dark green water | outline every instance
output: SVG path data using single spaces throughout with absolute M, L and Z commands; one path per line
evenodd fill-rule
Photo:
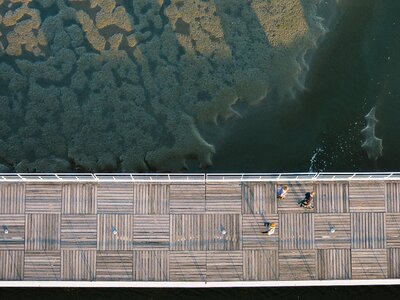
M 392 0 L 354 0 L 344 2 L 336 24 L 325 38 L 313 59 L 306 83 L 307 90 L 299 95 L 297 99 L 284 101 L 272 101 L 263 104 L 247 114 L 244 118 L 224 125 L 224 143 L 219 143 L 216 137 L 217 150 L 212 171 L 227 172 L 290 172 L 309 171 L 388 171 L 400 169 L 400 116 L 400 1 Z M 369 160 L 365 152 L 361 149 L 362 137 L 360 131 L 365 125 L 364 116 L 375 105 L 379 122 L 376 127 L 376 135 L 383 140 L 383 155 L 376 162 Z M 311 159 L 314 155 L 314 161 L 311 165 Z

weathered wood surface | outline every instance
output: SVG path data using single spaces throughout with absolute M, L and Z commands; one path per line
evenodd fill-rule
M 168 183 L 48 183 L 42 182 L 0 183 L 0 280 L 55 280 L 186 281 L 290 280 L 375 279 L 388 278 L 400 278 L 400 182 L 365 181 L 283 182 L 250 182 L 202 183 L 196 182 Z M 313 209 L 307 210 L 298 206 L 305 192 L 316 191 Z M 276 190 L 287 183 L 290 192 L 284 200 L 276 200 Z M 277 226 L 273 235 L 265 234 L 264 222 L 275 222 Z

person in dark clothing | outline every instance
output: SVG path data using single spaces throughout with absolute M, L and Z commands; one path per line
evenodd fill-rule
M 302 207 L 309 209 L 312 209 L 314 207 L 313 203 L 313 199 L 315 195 L 315 194 L 314 190 L 313 192 L 308 192 L 305 194 L 305 198 L 301 201 L 299 202 L 299 206 Z

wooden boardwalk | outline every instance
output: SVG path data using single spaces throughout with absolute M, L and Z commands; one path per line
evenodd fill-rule
M 181 182 L 160 183 L 94 182 L 90 183 L 30 182 L 0 183 L 0 280 L 51 281 L 176 281 L 204 282 L 221 281 L 266 281 L 400 278 L 400 181 L 316 181 L 263 182 Z M 298 207 L 297 202 L 304 197 L 305 191 L 317 191 L 314 209 L 308 210 Z M 277 200 L 275 196 L 279 185 L 288 184 L 290 191 L 285 200 Z M 265 221 L 277 223 L 277 229 L 271 237 L 262 233 Z

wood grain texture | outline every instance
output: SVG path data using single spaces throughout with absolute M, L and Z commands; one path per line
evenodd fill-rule
M 134 214 L 169 214 L 169 205 L 170 189 L 169 185 L 165 184 L 133 184 L 133 192 Z
M 268 182 L 266 183 L 249 183 L 245 182 L 247 183 L 242 183 L 242 202 L 243 214 L 272 214 L 277 212 L 276 184 Z
M 92 250 L 61 250 L 61 259 L 62 263 L 61 268 L 61 276 L 62 280 L 68 280 L 77 281 L 79 280 L 84 281 L 91 280 L 95 280 L 96 276 L 96 251 Z
M 199 184 L 170 184 L 170 210 L 171 214 L 187 214 L 204 213 L 206 208 L 206 204 L 205 200 L 206 198 L 205 194 L 206 188 L 204 183 Z
M 0 280 L 22 280 L 23 278 L 24 251 L 14 250 L 0 250 Z
M 208 251 L 207 254 L 207 281 L 239 281 L 243 280 L 243 251 L 230 251 L 226 252 L 212 251 Z
M 278 214 L 257 215 L 247 214 L 243 216 L 243 249 L 264 249 L 277 250 L 279 245 L 279 236 L 280 228 Z M 274 222 L 277 226 L 273 235 L 269 235 L 262 233 L 266 231 L 265 222 Z
M 84 184 L 64 184 L 62 187 L 62 214 L 95 214 L 97 210 L 97 184 L 92 184 L 88 183 Z
M 259 281 L 278 280 L 279 276 L 278 250 L 244 250 L 243 253 L 243 279 L 251 281 Z
M 389 182 L 391 183 L 386 183 L 386 193 L 385 193 L 387 212 L 392 213 L 400 213 L 400 183 L 396 182 Z
M 160 249 L 169 250 L 170 246 L 170 215 L 135 215 L 133 219 L 133 249 L 137 250 L 141 249 L 146 250 Z
M 240 214 L 242 210 L 242 196 L 241 185 L 236 182 L 231 183 L 208 183 L 206 186 L 206 212 L 213 213 L 226 213 L 224 214 L 232 213 L 236 213 Z
M 206 216 L 203 214 L 180 214 L 176 215 L 171 215 L 170 221 L 171 239 L 171 250 L 182 250 L 186 251 L 191 250 L 191 251 L 206 250 L 207 248 L 207 243 L 205 235 L 205 228 Z
M 387 270 L 387 264 L 388 266 L 387 257 L 387 249 L 363 249 L 355 250 L 355 249 L 351 251 L 352 263 L 352 279 L 384 279 L 388 277 Z
M 129 214 L 98 214 L 97 231 L 97 250 L 131 250 L 133 242 L 133 216 Z M 118 232 L 115 234 L 113 233 L 114 229 Z
M 115 281 L 132 281 L 133 271 L 133 253 L 130 251 L 98 251 L 96 254 L 96 280 Z
M 348 183 L 336 182 L 324 182 L 316 185 L 316 198 L 315 205 L 318 213 L 345 213 L 349 212 L 349 190 Z
M 316 279 L 316 251 L 312 250 L 279 250 L 279 280 L 312 280 Z
M 138 281 L 165 281 L 169 280 L 169 251 L 159 250 L 133 250 L 133 280 Z
M 25 250 L 25 214 L 0 214 L 0 250 Z M 8 230 L 8 234 L 5 234 L 4 230 L 6 227 Z
M 346 249 L 350 249 L 351 245 L 351 224 L 350 213 L 331 214 L 315 214 L 314 222 L 315 249 L 336 249 L 341 248 Z M 331 233 L 331 229 L 335 229 L 335 232 Z
M 207 214 L 205 220 L 205 226 L 206 230 L 205 234 L 207 246 L 207 250 L 233 251 L 242 249 L 242 220 L 241 215 L 237 214 Z M 226 234 L 222 234 L 225 229 Z
M 351 213 L 351 245 L 352 249 L 363 249 L 384 248 L 386 247 L 385 224 L 385 214 L 381 213 Z
M 25 184 L 21 183 L 0 183 L 0 214 L 21 214 L 25 213 Z
M 298 206 L 299 202 L 304 199 L 306 192 L 312 192 L 315 188 L 313 183 L 305 182 L 282 182 L 279 186 L 287 185 L 289 189 L 287 196 L 283 199 L 277 201 L 277 207 L 278 213 L 310 213 L 314 212 L 315 208 L 313 209 L 305 209 Z M 318 194 L 314 199 L 314 203 L 318 201 Z
M 320 280 L 351 279 L 351 254 L 350 249 L 325 249 L 323 250 L 317 250 L 317 278 Z
M 25 250 L 30 251 L 45 251 L 60 250 L 60 214 L 27 214 L 25 224 L 26 224 L 25 235 Z
M 169 266 L 170 280 L 173 281 L 206 281 L 206 251 L 171 251 L 170 254 Z
M 97 189 L 97 213 L 121 213 L 125 214 L 133 212 L 133 183 L 99 183 Z
M 25 213 L 60 213 L 61 211 L 62 185 L 57 183 L 27 183 L 25 191 Z
M 386 212 L 385 195 L 385 184 L 382 182 L 351 182 L 349 185 L 350 212 Z
M 43 252 L 25 252 L 24 273 L 24 280 L 35 280 L 56 281 L 61 279 L 61 255 L 60 251 L 47 251 Z
M 291 214 L 279 214 L 280 231 L 279 238 L 280 236 L 279 249 L 283 250 L 292 249 L 314 249 L 314 214 L 289 213 Z
M 97 215 L 90 215 L 80 214 L 78 215 L 62 215 L 61 220 L 61 248 L 63 249 L 88 250 L 97 248 Z
M 389 248 L 400 248 L 400 213 L 388 213 L 385 215 L 386 225 L 386 247 Z

